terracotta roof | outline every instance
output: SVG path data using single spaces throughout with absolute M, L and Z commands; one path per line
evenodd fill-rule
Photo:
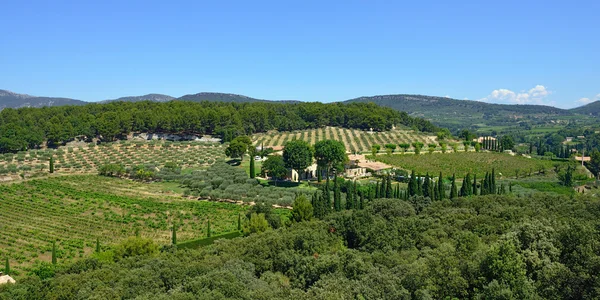
M 368 169 L 375 171 L 378 171 L 392 168 L 392 166 L 379 162 L 359 162 L 358 165 L 360 167 Z

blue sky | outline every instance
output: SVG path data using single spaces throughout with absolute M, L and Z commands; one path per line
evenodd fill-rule
M 410 93 L 503 103 L 543 103 L 570 108 L 600 98 L 600 1 L 356 1 L 9 1 L 3 2 L 0 14 L 0 88 L 34 95 L 59 96 L 95 101 L 130 95 L 161 93 L 175 96 L 206 91 L 236 93 L 263 99 L 292 99 L 327 102 L 372 95 Z

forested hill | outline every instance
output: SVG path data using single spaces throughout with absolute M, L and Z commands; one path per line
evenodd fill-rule
M 176 98 L 168 95 L 160 94 L 146 94 L 148 95 L 138 96 L 130 96 L 118 98 L 119 99 L 108 100 L 102 101 L 105 102 L 117 101 L 130 102 L 135 102 L 144 101 L 149 100 L 147 101 L 166 102 L 174 99 Z
M 443 97 L 398 94 L 400 95 L 386 95 L 367 97 L 361 97 L 345 101 L 346 103 L 367 102 L 372 102 L 379 105 L 392 108 L 400 111 L 404 111 L 414 116 L 421 117 L 432 120 L 435 124 L 446 127 L 464 126 L 468 126 L 482 122 L 488 123 L 493 122 L 503 123 L 501 122 L 514 123 L 514 119 L 533 118 L 539 118 L 553 116 L 558 116 L 573 115 L 571 111 L 549 106 L 537 105 L 512 105 L 485 103 L 480 101 L 460 100 Z
M 104 141 L 110 141 L 123 137 L 131 132 L 208 134 L 217 135 L 227 141 L 238 135 L 251 134 L 275 129 L 285 131 L 332 126 L 381 131 L 391 129 L 393 125 L 403 125 L 422 131 L 435 132 L 440 129 L 424 119 L 410 117 L 406 113 L 368 103 L 354 103 L 350 104 L 334 103 L 329 104 L 317 103 L 272 103 L 264 102 L 242 103 L 173 101 L 165 102 L 142 101 L 144 102 L 115 102 L 77 106 L 68 106 L 37 108 L 3 109 L 0 113 L 0 152 L 13 152 L 25 149 L 38 147 L 47 141 L 50 146 L 63 144 L 79 136 L 90 138 L 98 136 Z
M 221 93 L 203 92 L 201 93 L 184 95 L 184 96 L 177 98 L 177 100 L 181 100 L 199 102 L 203 101 L 226 102 L 246 103 L 251 102 L 276 102 L 293 103 L 297 103 L 301 101 L 295 100 L 270 100 L 258 99 L 242 95 L 235 94 Z
M 571 109 L 570 111 L 574 113 L 583 114 L 587 115 L 600 116 L 600 101 L 595 101 L 593 102 L 583 106 Z
M 33 96 L 25 94 L 20 94 L 5 90 L 0 90 L 0 110 L 7 108 L 34 107 L 50 106 L 73 105 L 82 105 L 87 103 L 84 101 L 66 98 L 54 97 L 41 97 Z

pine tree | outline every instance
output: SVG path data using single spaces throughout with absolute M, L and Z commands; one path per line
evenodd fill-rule
M 211 225 L 210 220 L 208 220 L 207 225 L 207 237 L 211 237 Z
M 56 265 L 57 261 L 56 252 L 56 243 L 57 242 L 53 241 L 52 248 L 51 260 L 53 265 Z
M 477 182 L 477 177 L 475 173 L 474 175 L 472 187 L 472 195 L 478 195 Z
M 10 258 L 6 257 L 5 262 L 5 274 L 8 275 L 10 274 L 10 268 L 9 259 Z
M 454 199 L 458 197 L 458 192 L 456 184 L 456 179 L 455 174 L 453 174 L 451 186 L 450 197 L 450 199 Z
M 336 211 L 341 211 L 341 193 L 339 184 L 337 178 L 334 178 L 334 207 Z
M 52 157 L 50 157 L 49 167 L 49 171 L 50 173 L 54 173 L 54 158 Z
M 386 182 L 386 198 L 393 198 L 392 194 L 392 190 L 391 175 L 387 175 Z
M 250 178 L 255 178 L 256 173 L 255 172 L 255 163 L 253 154 L 251 152 L 250 163 L 249 170 L 250 174 Z
M 440 172 L 438 180 L 438 200 L 443 200 L 445 197 L 445 188 L 443 183 L 443 179 L 442 172 Z
M 100 241 L 99 242 L 99 237 L 97 237 L 96 242 L 96 247 L 95 252 L 97 253 L 101 252 Z
M 174 224 L 173 223 L 172 230 L 172 245 L 177 245 L 177 238 L 176 234 L 177 230 L 177 226 Z

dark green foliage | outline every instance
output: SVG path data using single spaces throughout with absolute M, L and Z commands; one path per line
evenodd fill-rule
M 442 172 L 440 172 L 438 179 L 437 185 L 438 193 L 438 200 L 441 200 L 445 199 L 446 195 L 445 194 L 445 185 L 444 187 Z
M 255 164 L 254 156 L 251 155 L 250 160 L 249 170 L 250 174 L 249 176 L 250 178 L 254 178 L 256 177 Z
M 294 222 L 298 222 L 309 221 L 313 218 L 313 207 L 306 197 L 303 195 L 299 195 L 294 201 L 292 210 L 291 214 L 291 218 Z
M 334 178 L 334 207 L 335 211 L 341 211 L 342 207 L 341 206 L 341 189 L 339 185 L 339 181 L 338 178 Z
M 177 244 L 177 249 L 193 249 L 198 248 L 202 246 L 207 246 L 213 244 L 215 240 L 224 239 L 230 239 L 242 236 L 242 232 L 238 231 L 222 234 L 200 239 L 186 241 L 181 243 Z
M 56 265 L 57 261 L 56 247 L 56 243 L 57 242 L 53 241 L 52 245 L 51 260 L 53 265 Z
M 50 157 L 49 164 L 49 171 L 50 173 L 54 173 L 54 158 L 52 157 Z
M 418 194 L 418 185 L 416 175 L 414 170 L 413 170 L 410 176 L 408 184 L 408 195 L 410 196 L 414 196 Z
M 314 146 L 314 157 L 316 160 L 318 166 L 325 169 L 328 176 L 332 170 L 343 168 L 343 165 L 347 160 L 346 150 L 344 145 L 342 142 L 334 140 L 323 140 L 318 142 Z
M 98 239 L 97 237 L 96 242 L 95 252 L 98 253 L 101 251 L 100 242 L 99 237 Z
M 106 164 L 101 166 L 98 170 L 98 174 L 102 176 L 116 177 L 120 177 L 126 173 L 126 170 L 124 166 L 120 164 Z
M 238 214 L 237 229 L 239 231 L 243 230 L 242 229 L 241 222 L 241 214 Z
M 286 143 L 283 153 L 283 160 L 285 164 L 285 167 L 290 168 L 296 170 L 299 174 L 305 169 L 312 164 L 313 154 L 313 150 L 311 146 L 305 141 L 301 140 L 293 140 Z
M 385 181 L 386 179 L 385 192 L 385 197 L 388 198 L 393 198 L 392 189 L 391 176 L 389 175 L 387 175 Z
M 354 197 L 355 195 L 354 190 L 354 186 L 352 182 L 351 181 L 347 181 L 346 184 L 346 191 L 347 189 L 346 198 L 346 209 L 353 209 L 355 206 L 355 201 Z
M 266 175 L 270 176 L 276 180 L 281 180 L 286 176 L 287 172 L 282 156 L 278 155 L 270 155 L 267 160 L 263 162 L 261 168 L 261 172 Z
M 451 182 L 451 184 L 450 199 L 454 199 L 458 197 L 458 192 L 456 182 L 456 178 L 454 173 Z
M 10 265 L 8 256 L 5 260 L 5 266 L 4 273 L 8 275 L 10 275 Z
M 173 224 L 172 229 L 172 237 L 171 241 L 172 245 L 177 245 L 177 225 Z
M 210 220 L 208 220 L 207 223 L 206 235 L 207 237 L 211 237 L 211 231 Z

